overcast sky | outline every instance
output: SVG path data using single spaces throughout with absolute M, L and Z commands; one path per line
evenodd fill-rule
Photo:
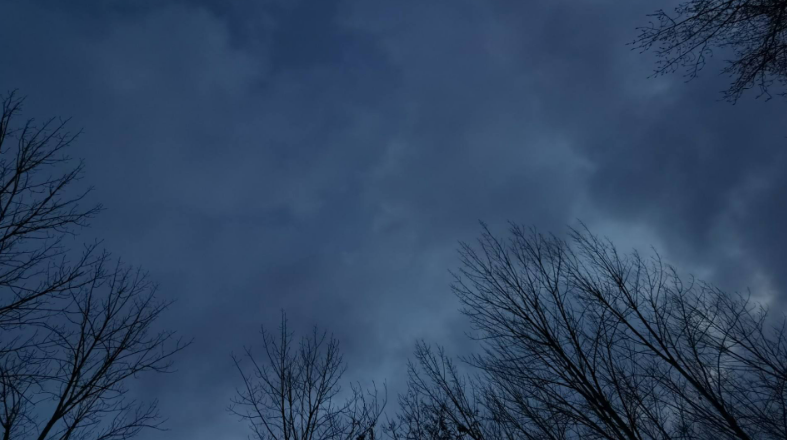
M 711 65 L 699 80 L 685 84 L 680 74 L 649 80 L 653 60 L 626 47 L 657 3 L 602 0 L 503 1 L 235 0 L 170 1 L 0 0 L 0 88 L 27 95 L 26 117 L 71 116 L 73 127 L 85 129 L 73 152 L 86 160 L 86 181 L 96 187 L 93 197 L 107 206 L 86 237 L 102 237 L 110 251 L 149 270 L 165 296 L 179 300 L 163 320 L 197 342 L 178 358 L 178 374 L 139 383 L 138 394 L 159 398 L 171 432 L 142 434 L 141 439 L 191 439 L 244 438 L 245 426 L 225 411 L 237 382 L 228 354 L 257 341 L 259 324 L 275 326 L 284 308 L 298 330 L 316 324 L 333 332 L 342 341 L 351 379 L 386 381 L 392 390 L 400 390 L 406 362 L 418 337 L 445 345 L 452 354 L 467 349 L 466 323 L 449 288 L 458 240 L 472 240 L 480 233 L 479 220 L 504 233 L 507 219 L 561 234 L 581 220 L 625 249 L 653 245 L 670 261 L 729 290 L 748 288 L 778 305 L 787 286 L 787 103 L 781 99 L 765 102 L 748 95 L 736 106 L 718 100 L 728 81 Z

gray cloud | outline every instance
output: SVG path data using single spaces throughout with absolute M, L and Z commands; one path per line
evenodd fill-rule
M 400 388 L 404 364 L 416 337 L 444 343 L 454 352 L 466 351 L 465 325 L 449 289 L 457 240 L 473 240 L 481 218 L 499 230 L 509 219 L 559 232 L 579 218 L 626 246 L 657 245 L 670 259 L 728 286 L 774 289 L 776 302 L 787 281 L 781 271 L 787 239 L 781 231 L 787 213 L 777 202 L 787 196 L 787 183 L 782 176 L 785 117 L 780 102 L 745 101 L 735 107 L 716 101 L 725 81 L 708 71 L 701 80 L 684 85 L 679 75 L 649 80 L 650 59 L 626 48 L 648 7 L 608 1 L 504 2 L 259 2 L 75 2 L 66 8 L 59 2 L 9 2 L 0 20 L 4 59 L 0 83 L 29 95 L 28 115 L 69 115 L 86 130 L 76 149 L 88 162 L 87 178 L 108 208 L 88 234 L 105 238 L 108 247 L 130 261 L 147 267 L 167 295 L 179 299 L 167 321 L 198 341 L 180 360 L 180 374 L 148 379 L 137 392 L 161 398 L 172 432 L 145 434 L 146 438 L 226 438 L 244 430 L 224 409 L 236 383 L 227 355 L 254 341 L 259 324 L 276 325 L 280 308 L 286 308 L 297 328 L 316 324 L 329 328 L 342 340 L 353 378 L 388 380 L 392 390 Z

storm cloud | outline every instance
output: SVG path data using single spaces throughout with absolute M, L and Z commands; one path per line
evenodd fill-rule
M 97 187 L 91 197 L 107 206 L 85 236 L 103 238 L 110 251 L 149 270 L 164 295 L 177 300 L 165 322 L 196 341 L 178 360 L 178 374 L 145 379 L 135 393 L 160 400 L 170 432 L 145 432 L 144 439 L 229 438 L 245 434 L 245 427 L 225 411 L 237 382 L 228 354 L 256 341 L 259 324 L 275 326 L 283 308 L 299 330 L 315 324 L 333 331 L 342 343 L 353 380 L 387 382 L 391 393 L 401 389 L 406 362 L 418 337 L 445 345 L 451 353 L 466 350 L 466 323 L 450 290 L 458 240 L 470 241 L 479 234 L 479 219 L 501 233 L 509 220 L 560 233 L 581 220 L 625 249 L 653 245 L 670 261 L 729 290 L 750 288 L 776 305 L 785 299 L 787 252 L 786 106 L 783 100 L 762 101 L 749 96 L 734 106 L 719 100 L 727 80 L 710 65 L 698 80 L 686 83 L 680 74 L 649 78 L 654 60 L 627 47 L 653 5 L 608 0 L 371 2 L 367 1 L 23 1 L 5 0 L 0 15 L 0 85 L 27 95 L 25 116 L 71 116 L 73 128 L 85 127 L 73 153 L 87 161 L 85 181 Z

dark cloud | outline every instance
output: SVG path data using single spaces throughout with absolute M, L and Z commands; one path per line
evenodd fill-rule
M 734 107 L 717 100 L 725 82 L 710 70 L 699 80 L 685 85 L 678 75 L 647 80 L 652 60 L 625 47 L 650 7 L 609 1 L 501 2 L 298 2 L 237 0 L 190 2 L 7 2 L 0 20 L 3 61 L 0 84 L 27 93 L 29 115 L 69 115 L 86 130 L 76 149 L 88 162 L 87 180 L 97 186 L 94 196 L 109 208 L 90 231 L 121 256 L 150 270 L 166 295 L 179 299 L 167 320 L 198 341 L 180 360 L 180 374 L 147 380 L 137 392 L 161 398 L 172 432 L 148 434 L 145 438 L 216 438 L 244 431 L 224 410 L 235 385 L 228 354 L 254 341 L 259 324 L 276 325 L 281 307 L 286 309 L 299 329 L 316 323 L 333 331 L 342 340 L 353 378 L 387 380 L 392 390 L 399 390 L 406 359 L 417 337 L 445 344 L 454 352 L 466 351 L 465 322 L 449 289 L 457 240 L 473 240 L 481 218 L 500 231 L 509 219 L 559 232 L 578 218 L 625 247 L 654 244 L 673 261 L 725 285 L 769 290 L 777 302 L 787 281 L 781 271 L 784 263 L 787 182 L 783 176 L 785 129 L 784 103 L 747 100 Z

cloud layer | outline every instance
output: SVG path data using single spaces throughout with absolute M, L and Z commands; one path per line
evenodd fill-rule
M 299 329 L 315 324 L 331 329 L 342 341 L 353 378 L 385 380 L 393 391 L 400 387 L 405 363 L 417 337 L 442 343 L 455 353 L 466 349 L 465 322 L 449 289 L 457 241 L 474 239 L 481 219 L 502 232 L 508 219 L 560 233 L 580 219 L 625 247 L 654 245 L 672 261 L 733 290 L 750 287 L 779 306 L 785 286 L 787 197 L 784 102 L 747 99 L 734 107 L 718 100 L 726 81 L 709 68 L 699 80 L 685 84 L 679 75 L 648 79 L 653 60 L 626 47 L 649 8 L 609 1 L 497 2 L 450 1 L 381 3 L 356 1 L 208 1 L 100 2 L 8 1 L 0 18 L 0 39 L 4 56 L 0 85 L 28 94 L 28 116 L 66 115 L 86 130 L 75 149 L 87 161 L 87 181 L 97 186 L 94 196 L 109 208 L 90 230 L 119 255 L 150 270 L 166 295 L 179 299 L 167 323 L 196 338 L 196 344 L 179 360 L 180 374 L 147 380 L 138 393 L 161 399 L 171 430 L 144 438 L 226 438 L 244 431 L 224 410 L 236 384 L 228 353 L 254 343 L 259 324 L 275 325 L 283 307 Z

